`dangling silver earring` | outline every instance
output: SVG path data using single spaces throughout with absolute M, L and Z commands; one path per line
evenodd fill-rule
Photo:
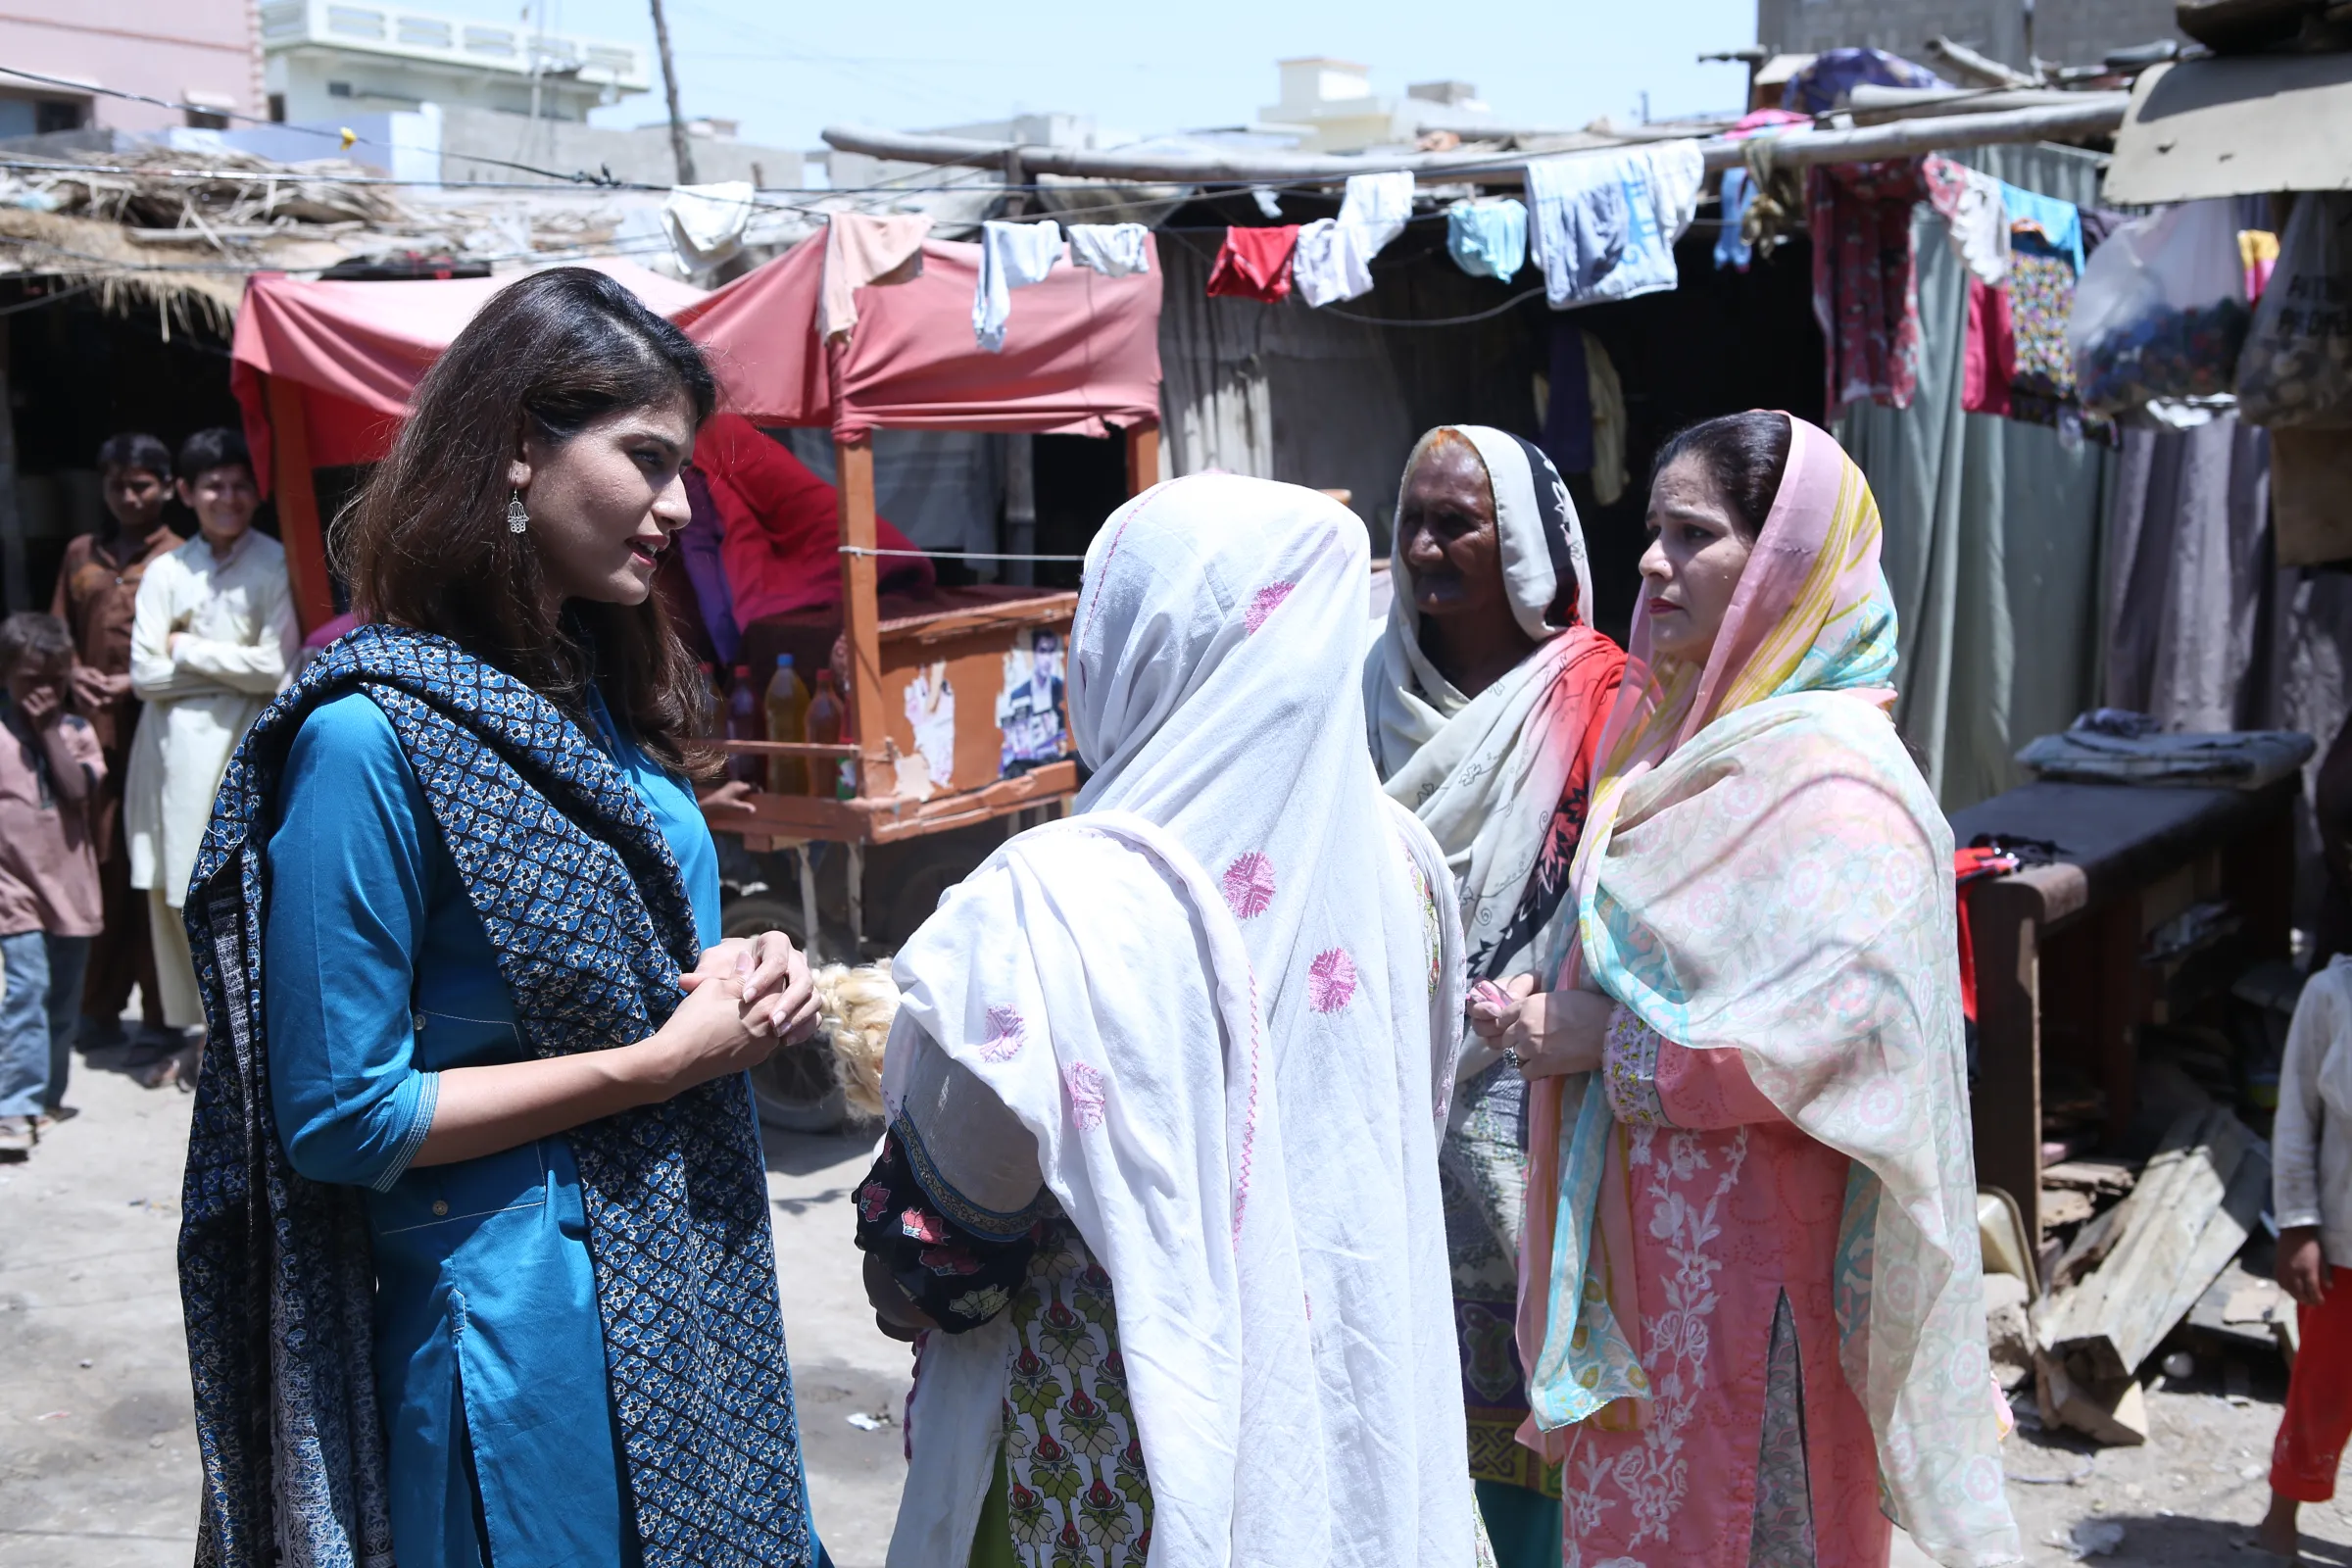
M 526 531 L 530 518 L 518 490 L 511 491 L 510 503 L 505 514 L 509 533 L 520 535 Z

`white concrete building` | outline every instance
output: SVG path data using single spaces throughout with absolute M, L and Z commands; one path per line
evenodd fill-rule
M 417 109 L 427 103 L 464 104 L 551 120 L 584 121 L 590 110 L 650 89 L 651 79 L 646 52 L 627 41 L 544 32 L 529 25 L 486 23 L 400 6 L 362 3 L 358 0 L 272 0 L 259 8 L 266 78 L 273 118 L 299 122 Z
M 1304 57 L 1277 62 L 1281 101 L 1259 109 L 1260 128 L 1296 130 L 1300 151 L 1350 152 L 1378 146 L 1410 146 L 1425 132 L 1445 129 L 1471 136 L 1494 123 L 1492 111 L 1470 84 L 1451 80 L 1409 85 L 1402 99 L 1376 95 L 1366 66 L 1330 57 Z

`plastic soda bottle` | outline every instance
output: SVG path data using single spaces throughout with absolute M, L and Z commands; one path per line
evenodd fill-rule
M 844 728 L 846 710 L 836 689 L 834 672 L 828 667 L 815 671 L 816 686 L 808 706 L 805 724 L 806 739 L 812 744 L 834 745 L 840 743 Z M 848 798 L 846 767 L 811 759 L 808 770 L 812 786 L 827 781 L 835 783 L 831 790 L 811 787 L 811 794 L 831 794 L 838 798 Z
M 726 731 L 728 739 L 757 741 L 765 739 L 759 697 L 748 665 L 738 665 L 734 667 L 726 717 Z M 728 760 L 728 777 L 757 785 L 764 781 L 765 771 L 758 755 L 732 754 Z
M 804 735 L 810 695 L 797 676 L 793 657 L 788 654 L 777 655 L 775 670 L 765 694 L 766 733 L 770 741 L 788 741 Z M 805 795 L 808 793 L 808 774 L 805 760 L 797 757 L 771 757 L 767 760 L 767 788 L 773 793 L 784 795 Z

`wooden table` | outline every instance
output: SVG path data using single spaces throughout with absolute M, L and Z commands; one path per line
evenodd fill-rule
M 1978 835 L 2055 844 L 2055 861 L 1964 887 L 1975 959 L 1979 1035 L 1979 1074 L 1973 1097 L 1974 1148 L 1979 1180 L 2012 1195 L 2037 1247 L 2041 1240 L 2042 1086 L 2045 1059 L 2078 1067 L 2106 1093 L 2106 1139 L 2120 1138 L 2136 1109 L 2139 1025 L 2155 1016 L 2159 988 L 2141 956 L 2147 933 L 2202 899 L 2225 898 L 2243 922 L 2238 941 L 2256 956 L 2286 956 L 2293 873 L 2292 808 L 2298 776 L 2291 775 L 2260 789 L 2172 788 L 2035 782 L 2002 794 L 1951 815 L 1955 844 L 1966 848 Z

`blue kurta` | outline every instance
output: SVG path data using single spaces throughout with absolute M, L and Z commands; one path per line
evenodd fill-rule
M 634 1559 L 580 1187 L 568 1140 L 561 1135 L 472 1161 L 411 1169 L 431 1121 L 441 1070 L 524 1059 L 508 987 L 389 720 L 363 692 L 326 702 L 305 721 L 290 750 L 269 852 L 266 965 L 271 1097 L 290 1163 L 308 1178 L 368 1188 L 375 1272 L 374 1363 L 388 1445 L 394 1544 L 401 1568 L 478 1568 L 472 1467 L 493 1556 L 500 1566 L 606 1568 Z M 675 856 L 705 948 L 718 941 L 720 893 L 715 848 L 690 790 L 614 733 L 598 707 L 594 735 L 637 790 Z

